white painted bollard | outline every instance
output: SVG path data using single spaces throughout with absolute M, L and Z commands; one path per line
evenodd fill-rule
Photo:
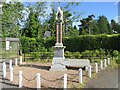
M 12 68 L 12 60 L 10 60 L 9 63 L 9 69 Z
M 67 74 L 64 74 L 64 89 L 68 88 L 67 87 Z
M 22 88 L 22 71 L 19 71 L 19 88 Z
M 10 81 L 13 81 L 13 68 L 10 68 Z
M 15 58 L 15 66 L 17 66 L 17 58 Z
M 102 71 L 103 67 L 103 61 L 100 61 L 100 68 Z
M 6 76 L 6 64 L 7 63 L 3 62 L 3 78 L 7 77 Z
M 95 63 L 95 72 L 98 73 L 98 63 Z
M 40 90 L 41 86 L 40 73 L 37 73 L 36 77 L 37 75 L 36 80 L 36 82 L 37 84 L 36 83 L 37 87 L 36 85 L 37 89 L 38 90 Z
M 108 58 L 108 65 L 110 65 L 110 58 Z
M 107 67 L 107 63 L 105 58 L 104 60 L 104 65 L 105 69 Z
M 80 67 L 79 72 L 79 83 L 82 84 L 82 69 Z
M 88 73 L 88 77 L 91 78 L 91 65 L 89 65 Z
M 88 70 L 89 66 L 86 66 L 85 69 L 86 73 Z
M 22 64 L 22 56 L 20 56 L 20 64 Z

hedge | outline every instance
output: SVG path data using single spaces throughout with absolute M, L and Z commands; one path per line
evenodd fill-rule
M 82 52 L 86 50 L 93 50 L 98 49 L 98 50 L 102 48 L 103 49 L 111 51 L 116 50 L 120 51 L 120 47 L 119 49 L 120 43 L 120 34 L 107 35 L 101 34 L 103 35 L 82 35 L 78 37 L 69 37 L 63 38 L 63 43 L 65 47 L 66 45 L 65 51 L 75 52 L 79 51 L 77 52 Z M 44 44 L 45 48 L 48 48 L 46 49 L 50 48 L 55 45 L 55 38 L 49 38 L 47 39 L 46 39 Z

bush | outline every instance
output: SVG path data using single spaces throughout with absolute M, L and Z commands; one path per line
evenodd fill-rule
M 109 50 L 116 50 L 120 51 L 119 45 L 120 39 L 120 34 L 115 34 L 117 35 L 88 35 L 90 36 L 86 35 L 81 35 L 77 37 L 67 37 L 63 38 L 63 43 L 66 47 L 66 49 L 64 50 L 72 52 L 78 52 L 76 51 L 81 52 L 82 52 L 86 50 L 96 50 L 96 49 L 100 50 L 101 48 L 107 51 L 107 50 L 111 51 Z M 54 38 L 48 38 L 47 40 L 46 38 L 44 45 L 46 48 L 50 48 L 55 45 L 56 39 Z
M 83 52 L 81 52 L 81 54 L 83 58 L 86 57 L 91 57 L 92 56 L 92 52 L 90 50 L 86 50 Z
M 73 58 L 73 56 L 71 52 L 67 51 L 66 50 L 64 56 L 67 58 Z
M 113 57 L 117 57 L 119 55 L 119 51 L 115 50 L 112 52 Z
M 80 52 L 73 52 L 73 57 L 77 59 L 80 59 L 82 55 L 81 56 Z

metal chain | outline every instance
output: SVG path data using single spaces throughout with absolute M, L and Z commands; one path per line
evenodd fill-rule
M 72 74 L 68 73 L 68 75 L 79 75 L 79 70 L 77 74 Z
M 28 79 L 23 75 L 22 75 L 25 80 L 30 81 L 34 81 L 35 80 L 37 76 L 36 76 L 32 79 Z
M 18 75 L 20 74 L 16 74 L 14 71 L 13 74 L 17 76 Z
M 46 79 L 41 76 L 41 79 L 46 80 L 44 81 L 54 82 L 62 79 L 63 77 L 63 76 L 59 78 L 58 78 L 55 80 L 50 80 Z
M 68 76 L 68 80 L 74 79 L 78 76 L 76 74 L 73 78 L 69 78 Z

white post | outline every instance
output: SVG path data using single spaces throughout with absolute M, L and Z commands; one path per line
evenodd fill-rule
M 20 56 L 20 64 L 22 64 L 22 56 Z
M 86 66 L 85 69 L 86 73 L 88 70 L 89 66 Z
M 22 88 L 22 71 L 19 71 L 19 88 Z
M 17 66 L 17 58 L 15 58 L 15 66 Z
M 97 74 L 98 72 L 98 63 L 95 63 L 95 70 Z
M 103 67 L 103 61 L 101 59 L 100 64 L 100 68 L 102 71 Z
M 89 78 L 91 78 L 91 65 L 89 65 L 88 74 Z
M 10 68 L 10 81 L 13 81 L 13 68 Z
M 108 58 L 108 65 L 110 65 L 110 58 Z
M 6 64 L 7 63 L 3 62 L 3 78 L 7 77 L 6 76 Z
M 79 72 L 79 83 L 82 84 L 82 69 L 80 67 Z
M 37 73 L 36 76 L 37 76 L 36 80 L 37 84 L 36 83 L 37 87 L 36 85 L 37 89 L 38 90 L 40 90 L 41 86 L 40 73 Z
M 67 74 L 64 74 L 64 89 L 68 88 L 67 87 Z
M 10 60 L 9 63 L 9 69 L 12 68 L 12 60 Z
M 104 59 L 104 66 L 106 69 L 107 66 L 106 59 Z

